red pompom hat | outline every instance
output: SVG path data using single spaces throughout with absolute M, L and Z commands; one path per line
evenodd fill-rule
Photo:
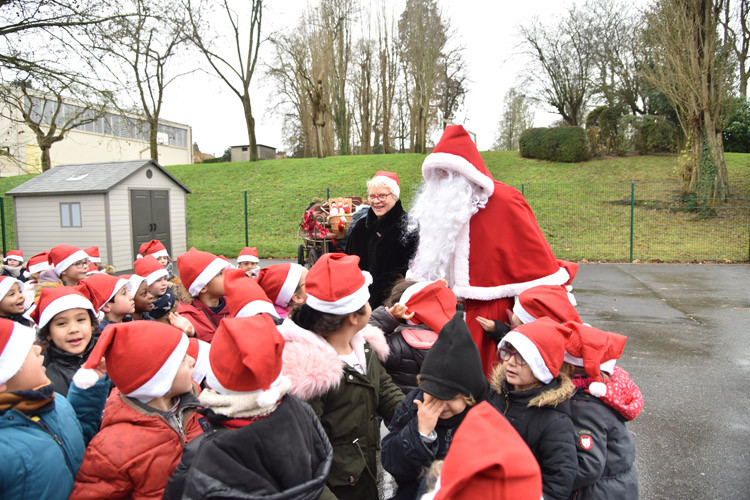
M 31 257 L 27 263 L 26 267 L 26 271 L 23 275 L 28 278 L 32 274 L 36 273 L 40 273 L 50 268 L 50 264 L 48 260 L 48 252 L 42 252 Z
M 325 253 L 310 269 L 306 279 L 307 305 L 318 311 L 337 315 L 352 313 L 363 307 L 367 302 L 370 296 L 368 288 L 372 282 L 372 278 L 369 272 L 361 271 L 358 265 L 360 257 L 347 255 L 342 253 Z
M 22 367 L 30 350 L 36 339 L 35 330 L 8 319 L 0 318 L 0 385 L 4 384 L 18 372 Z
M 170 257 L 166 249 L 162 243 L 158 240 L 149 240 L 151 241 L 142 244 L 139 248 L 139 256 L 142 257 L 149 255 L 153 256 L 154 258 L 163 257 Z
M 128 279 L 123 277 L 117 277 L 104 273 L 96 273 L 81 281 L 76 287 L 82 294 L 88 298 L 93 305 L 96 311 L 100 311 L 115 295 L 118 292 L 124 287 L 128 287 Z
M 414 313 L 413 319 L 408 320 L 414 324 L 426 324 L 433 332 L 440 332 L 444 325 L 456 314 L 457 300 L 455 295 L 447 286 L 443 279 L 430 282 L 419 282 L 407 288 L 398 302 L 407 306 L 407 313 Z
M 276 304 L 282 307 L 287 307 L 292 297 L 298 286 L 304 267 L 295 263 L 283 263 L 269 266 L 260 270 L 257 281 L 268 297 Z
M 617 360 L 621 358 L 627 339 L 624 335 L 600 330 L 577 322 L 568 322 L 564 325 L 572 331 L 571 335 L 567 343 L 564 361 L 570 364 L 584 367 L 585 371 L 593 380 L 589 387 L 589 392 L 596 397 L 603 397 L 606 393 L 606 385 L 601 382 L 601 370 L 611 375 L 614 371 Z
M 244 269 L 227 269 L 224 274 L 224 286 L 226 302 L 230 313 L 230 317 L 247 317 L 256 315 L 262 313 L 268 313 L 275 317 L 279 317 L 272 303 L 255 279 L 246 276 Z
M 389 188 L 396 198 L 400 198 L 400 185 L 397 173 L 386 171 L 378 171 L 372 179 L 368 182 L 368 186 L 375 184 L 385 184 Z
M 178 257 L 177 262 L 179 274 L 183 284 L 185 286 L 192 297 L 197 297 L 202 289 L 221 271 L 231 266 L 228 261 L 208 252 L 198 250 L 193 246 L 187 252 Z
M 94 246 L 84 249 L 84 251 L 88 256 L 90 262 L 97 263 L 101 263 L 100 253 L 98 247 L 99 246 Z
M 15 260 L 19 261 L 23 263 L 24 259 L 22 251 L 18 250 L 9 250 L 6 254 L 4 260 L 7 263 L 8 260 Z
M 88 260 L 88 255 L 82 250 L 80 248 L 68 245 L 58 245 L 49 250 L 48 255 L 48 262 L 54 267 L 56 275 L 60 277 L 63 272 L 76 262 L 83 260 Z
M 205 378 L 210 368 L 209 363 L 209 355 L 211 344 L 193 337 L 188 339 L 189 343 L 187 351 L 187 354 L 195 360 L 193 375 L 192 377 L 196 384 L 200 385 Z
M 148 255 L 138 259 L 134 263 L 134 270 L 137 275 L 143 277 L 146 281 L 148 286 L 149 286 L 162 277 L 168 277 L 168 272 L 164 266 L 160 264 L 156 258 L 151 255 Z
M 254 396 L 259 407 L 268 409 L 278 402 L 289 387 L 289 383 L 281 374 L 284 340 L 270 316 L 262 314 L 253 317 L 237 318 L 226 318 L 220 324 L 213 338 L 209 355 L 210 366 L 205 380 L 209 387 L 220 394 L 241 394 Z
M 187 351 L 189 342 L 188 337 L 175 327 L 156 321 L 147 321 L 139 320 L 121 323 L 112 323 L 105 328 L 83 367 L 77 371 L 73 378 L 74 383 L 81 389 L 88 389 L 96 383 L 98 376 L 94 370 L 104 357 L 107 361 L 107 374 L 118 389 L 124 394 L 145 403 L 156 398 L 164 396 L 170 390 Z
M 469 411 L 455 435 L 441 469 L 439 487 L 433 500 L 539 500 L 542 496 L 542 481 L 540 468 L 533 454 L 516 430 L 496 409 L 486 402 L 482 402 Z
M 512 312 L 524 323 L 529 323 L 543 317 L 548 317 L 560 323 L 571 321 L 582 322 L 574 306 L 572 296 L 564 286 L 552 285 L 544 285 L 531 288 L 521 293 L 516 299 Z
M 12 286 L 16 283 L 19 285 L 20 291 L 23 291 L 25 285 L 21 281 L 10 276 L 0 276 L 0 299 L 1 301 L 10 290 Z
M 90 300 L 80 291 L 78 287 L 57 287 L 53 288 L 42 288 L 38 299 L 24 315 L 36 323 L 38 328 L 41 329 L 57 314 L 70 309 L 79 308 L 90 310 L 96 316 L 96 311 Z
M 546 385 L 559 375 L 559 370 L 563 363 L 567 341 L 571 334 L 571 330 L 562 324 L 546 317 L 526 324 L 521 325 L 507 334 L 498 345 L 498 349 L 510 344 L 519 352 L 531 369 L 535 378 Z
M 259 261 L 258 252 L 256 247 L 245 247 L 239 254 L 237 258 L 237 263 L 244 262 L 249 262 L 258 263 Z

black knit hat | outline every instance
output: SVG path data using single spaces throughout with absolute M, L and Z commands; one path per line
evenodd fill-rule
M 455 397 L 459 392 L 473 397 L 479 402 L 484 396 L 483 392 L 487 386 L 487 381 L 482 370 L 480 354 L 470 334 L 468 327 L 463 318 L 463 311 L 459 310 L 448 323 L 444 325 L 437 339 L 426 355 L 421 368 L 420 379 L 420 389 L 438 399 L 446 401 Z

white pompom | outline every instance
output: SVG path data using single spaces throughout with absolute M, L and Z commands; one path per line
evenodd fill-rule
M 98 381 L 100 377 L 98 373 L 94 370 L 90 369 L 81 368 L 73 375 L 73 381 L 77 387 L 83 389 L 87 389 L 94 386 Z
M 588 390 L 590 394 L 596 397 L 601 397 L 606 394 L 607 388 L 605 384 L 601 382 L 592 382 L 589 386 Z
M 269 390 L 263 391 L 259 394 L 256 400 L 257 403 L 260 408 L 268 408 L 274 405 L 280 399 L 281 395 L 279 391 L 276 387 L 271 387 Z

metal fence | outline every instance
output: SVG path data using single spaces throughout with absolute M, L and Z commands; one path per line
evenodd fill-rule
M 635 181 L 631 182 L 565 183 L 526 183 L 514 186 L 524 194 L 556 256 L 564 259 L 577 261 L 662 262 L 750 262 L 750 182 L 730 181 L 730 197 L 726 202 L 710 205 L 698 196 L 683 196 L 680 182 Z M 189 245 L 218 254 L 233 256 L 245 245 L 257 246 L 263 256 L 293 258 L 301 241 L 297 232 L 304 213 L 312 201 L 322 201 L 331 196 L 365 195 L 364 189 L 359 193 L 343 192 L 334 186 L 293 190 L 280 186 L 259 186 L 257 190 L 220 192 L 194 191 L 187 199 L 187 209 Z M 1 204 L 3 251 L 15 247 L 12 198 L 4 197 Z M 407 209 L 414 190 L 404 185 L 401 196 Z M 510 245 L 514 235 L 505 235 Z

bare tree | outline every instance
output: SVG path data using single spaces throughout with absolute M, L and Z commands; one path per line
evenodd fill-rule
M 437 107 L 442 117 L 442 123 L 441 125 L 443 129 L 454 120 L 455 113 L 463 104 L 467 91 L 468 75 L 466 71 L 465 64 L 462 54 L 462 48 L 456 48 L 441 57 L 439 68 L 439 76 L 437 82 L 436 93 Z
M 358 41 L 355 53 L 356 61 L 359 70 L 354 79 L 353 89 L 356 102 L 357 118 L 360 140 L 360 154 L 372 154 L 372 137 L 374 130 L 374 125 L 377 111 L 375 89 L 373 85 L 373 78 L 377 62 L 375 58 L 375 46 L 372 40 L 364 38 Z
M 391 127 L 393 119 L 393 109 L 400 64 L 399 53 L 396 43 L 398 34 L 394 16 L 388 15 L 385 3 L 381 3 L 377 18 L 378 24 L 379 86 L 379 93 L 381 97 L 381 121 L 383 152 L 388 155 L 392 152 L 391 137 Z
M 719 21 L 724 31 L 724 43 L 730 45 L 733 51 L 737 63 L 739 76 L 738 80 L 739 86 L 739 93 L 743 98 L 747 98 L 747 88 L 750 75 L 750 0 L 738 0 L 734 3 L 730 3 L 730 0 L 724 0 L 724 9 L 721 17 Z
M 533 124 L 533 114 L 530 108 L 527 96 L 519 92 L 515 87 L 511 87 L 505 95 L 504 99 L 503 112 L 499 127 L 499 134 L 493 146 L 494 150 L 519 150 L 519 136 Z

